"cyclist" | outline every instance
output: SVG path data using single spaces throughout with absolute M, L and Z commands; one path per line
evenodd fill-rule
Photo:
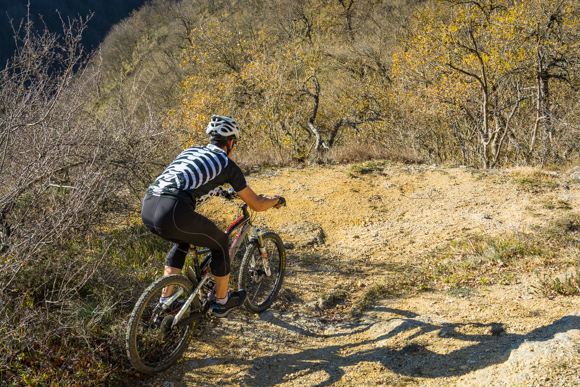
M 181 274 L 186 255 L 191 245 L 210 248 L 212 254 L 211 269 L 215 282 L 213 312 L 216 317 L 223 317 L 232 309 L 242 304 L 246 295 L 245 289 L 228 293 L 230 269 L 230 261 L 227 235 L 210 220 L 195 212 L 195 203 L 212 195 L 223 183 L 229 183 L 242 199 L 255 211 L 264 211 L 284 202 L 282 197 L 260 197 L 248 186 L 241 170 L 229 157 L 240 135 L 238 124 L 230 117 L 214 115 L 210 119 L 206 131 L 209 136 L 209 144 L 205 146 L 196 146 L 185 149 L 155 180 L 147 190 L 142 206 L 142 219 L 148 230 L 165 239 L 175 243 L 166 258 L 164 275 Z M 173 293 L 173 289 L 164 289 L 160 302 L 165 303 Z

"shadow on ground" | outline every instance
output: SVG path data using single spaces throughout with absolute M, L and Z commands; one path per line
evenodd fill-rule
M 506 333 L 499 324 L 467 323 L 463 324 L 435 323 L 426 318 L 421 318 L 412 312 L 385 308 L 376 308 L 377 316 L 395 313 L 402 317 L 386 319 L 377 319 L 370 323 L 360 323 L 339 333 L 323 334 L 312 332 L 300 332 L 311 338 L 329 342 L 329 346 L 322 342 L 320 348 L 306 349 L 293 354 L 274 354 L 255 358 L 250 361 L 239 359 L 235 360 L 235 364 L 244 368 L 251 367 L 251 371 L 229 380 L 237 384 L 249 386 L 273 385 L 308 379 L 309 374 L 318 373 L 317 382 L 309 385 L 328 386 L 338 382 L 345 376 L 345 368 L 359 365 L 365 362 L 379 364 L 397 375 L 424 378 L 437 378 L 459 376 L 496 364 L 505 362 L 509 357 L 510 353 L 525 342 L 538 342 L 550 340 L 557 334 L 580 327 L 580 316 L 566 316 L 547 326 L 540 327 L 524 335 Z M 445 354 L 435 353 L 426 346 L 419 344 L 421 336 L 437 331 L 441 340 L 460 341 L 464 343 L 462 347 Z M 289 331 L 299 332 L 303 329 L 270 314 L 267 321 Z M 411 334 L 405 339 L 410 343 L 401 348 L 391 347 L 385 342 L 389 339 L 404 333 Z M 369 339 L 350 344 L 335 344 L 347 335 L 353 335 L 366 333 Z M 487 329 L 490 333 L 485 334 L 462 334 L 460 330 L 467 327 Z M 188 372 L 196 373 L 205 367 L 197 369 L 189 369 Z M 445 364 L 445 367 L 431 367 L 432 364 Z M 187 375 L 183 381 L 188 382 Z

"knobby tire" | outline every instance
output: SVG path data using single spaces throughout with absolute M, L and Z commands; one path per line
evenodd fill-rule
M 265 272 L 263 260 L 257 241 L 252 241 L 246 250 L 240 269 L 238 284 L 240 288 L 246 290 L 247 296 L 244 305 L 250 311 L 256 313 L 264 312 L 275 300 L 283 282 L 286 261 L 284 245 L 280 237 L 275 232 L 265 232 L 262 236 L 267 253 L 267 258 L 272 274 L 268 277 Z
M 126 335 L 126 347 L 128 356 L 132 364 L 138 371 L 149 374 L 160 372 L 168 368 L 179 359 L 188 346 L 195 328 L 196 321 L 182 328 L 169 329 L 172 318 L 176 313 L 163 315 L 153 315 L 154 308 L 158 301 L 163 288 L 170 285 L 174 285 L 174 293 L 180 287 L 184 289 L 184 294 L 178 299 L 185 300 L 192 294 L 193 284 L 185 277 L 181 275 L 170 275 L 158 279 L 147 288 L 137 302 L 131 314 Z

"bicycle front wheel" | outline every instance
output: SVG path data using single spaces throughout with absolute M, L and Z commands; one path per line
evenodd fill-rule
M 126 335 L 126 347 L 129 359 L 136 369 L 144 373 L 155 373 L 165 370 L 178 360 L 187 347 L 192 336 L 196 323 L 194 322 L 180 328 L 171 328 L 174 317 L 180 311 L 180 307 L 191 294 L 193 290 L 193 284 L 188 279 L 181 275 L 170 275 L 158 279 L 147 288 L 136 303 L 130 318 Z M 162 290 L 169 286 L 173 286 L 173 294 L 180 292 L 179 296 L 167 310 L 161 310 L 158 304 Z M 199 303 L 195 302 L 191 304 L 199 307 Z
M 285 249 L 281 238 L 276 234 L 272 232 L 265 232 L 262 237 L 266 254 L 262 256 L 257 241 L 253 241 L 248 247 L 245 254 L 240 268 L 239 281 L 239 288 L 247 291 L 247 296 L 244 304 L 247 309 L 253 312 L 258 313 L 267 309 L 274 301 L 281 287 L 285 270 Z

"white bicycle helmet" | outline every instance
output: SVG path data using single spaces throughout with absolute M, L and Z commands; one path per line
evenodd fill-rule
M 211 117 L 206 130 L 206 133 L 214 136 L 225 137 L 225 138 L 233 136 L 238 140 L 240 136 L 240 130 L 237 123 L 230 117 L 215 115 Z

